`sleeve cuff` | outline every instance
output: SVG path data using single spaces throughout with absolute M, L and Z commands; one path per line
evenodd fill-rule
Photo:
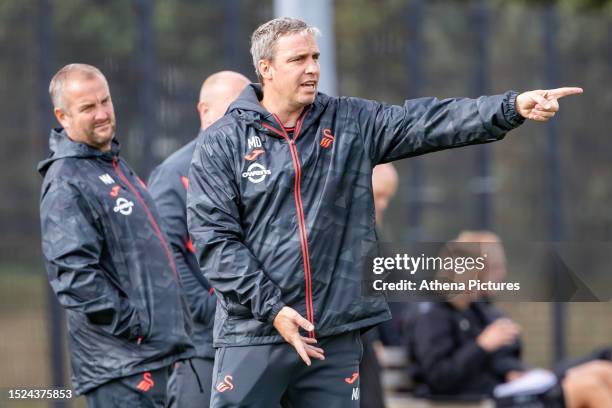
M 271 311 L 268 317 L 268 322 L 273 323 L 274 320 L 280 311 L 284 306 L 287 306 L 284 303 L 279 301 L 273 306 Z
M 514 128 L 518 127 L 525 122 L 525 118 L 520 114 L 516 108 L 516 100 L 519 93 L 515 91 L 510 91 L 505 94 L 503 101 L 503 110 L 504 116 L 508 123 Z

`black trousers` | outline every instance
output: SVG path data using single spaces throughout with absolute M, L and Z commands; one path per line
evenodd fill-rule
M 363 351 L 360 334 L 357 331 L 319 339 L 317 345 L 325 350 L 325 361 L 313 359 L 310 368 L 303 362 L 292 346 L 287 343 L 239 347 L 226 347 L 217 349 L 213 374 L 213 386 L 210 406 L 215 408 L 230 407 L 254 407 L 271 408 L 275 407 L 310 408 L 359 408 L 359 365 Z
M 168 408 L 209 408 L 212 383 L 213 365 L 215 361 L 211 358 L 191 358 L 191 359 L 179 361 L 175 365 L 169 380 L 168 387 Z
M 163 368 L 116 379 L 104 384 L 85 394 L 87 402 L 89 408 L 124 408 L 128 407 L 143 408 L 165 408 L 167 401 L 167 384 L 170 373 L 170 367 Z

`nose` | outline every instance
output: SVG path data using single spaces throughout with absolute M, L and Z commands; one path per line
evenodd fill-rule
M 318 74 L 320 69 L 318 60 L 311 58 L 308 63 L 305 72 L 308 74 Z
M 95 116 L 95 120 L 97 121 L 101 121 L 107 119 L 110 115 L 106 107 L 102 106 L 100 106 L 96 108 Z

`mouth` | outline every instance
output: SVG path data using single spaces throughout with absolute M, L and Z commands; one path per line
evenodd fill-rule
M 103 129 L 112 125 L 111 124 L 110 122 L 104 122 L 106 123 L 99 124 L 94 126 L 95 129 Z
M 314 92 L 316 90 L 317 82 L 315 81 L 306 81 L 302 83 L 301 82 L 300 87 L 303 89 Z

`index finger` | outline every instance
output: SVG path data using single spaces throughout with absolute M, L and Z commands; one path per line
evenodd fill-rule
M 578 87 L 561 87 L 563 88 L 551 89 L 553 90 L 548 90 L 548 96 L 557 99 L 570 95 L 583 93 L 583 89 Z

